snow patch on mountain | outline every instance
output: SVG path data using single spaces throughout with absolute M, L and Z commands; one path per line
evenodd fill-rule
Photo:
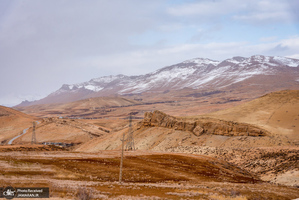
M 279 68 L 287 66 L 292 67 L 297 67 L 299 64 L 299 60 L 275 56 L 275 57 L 259 55 L 255 55 L 248 58 L 242 57 L 235 57 L 227 59 L 221 62 L 204 58 L 197 58 L 185 61 L 181 63 L 163 68 L 147 74 L 138 76 L 127 76 L 123 75 L 109 76 L 105 76 L 98 78 L 91 79 L 90 81 L 76 84 L 64 85 L 50 96 L 54 96 L 63 93 L 72 93 L 87 90 L 93 92 L 100 92 L 105 91 L 105 96 L 108 92 L 115 94 L 127 94 L 140 93 L 150 91 L 158 91 L 162 92 L 166 90 L 176 90 L 186 88 L 196 89 L 207 86 L 215 88 L 221 88 L 240 82 L 257 75 L 269 75 L 277 73 Z
M 234 77 L 235 77 L 232 82 L 231 84 L 232 84 L 243 81 L 256 75 L 268 75 L 272 74 L 271 72 L 267 72 L 268 66 L 264 65 L 261 65 L 261 68 L 259 68 L 248 70 L 242 73 L 241 73 L 237 71 L 236 72 L 229 74 Z
M 100 87 L 92 85 L 86 85 L 88 86 L 84 86 L 84 88 L 92 91 L 98 92 L 102 90 L 103 88 L 104 90 L 104 87 Z
M 232 58 L 233 59 L 228 59 L 224 61 L 229 62 L 233 64 L 239 64 L 241 62 L 237 60 L 236 60 Z
M 255 56 L 251 56 L 248 60 L 250 60 L 252 62 L 266 63 L 270 61 L 270 57 L 269 56 L 257 55 L 253 55 Z
M 115 80 L 126 77 L 125 75 L 120 75 L 122 74 L 114 76 L 113 75 L 107 76 L 105 76 L 98 78 L 91 79 L 91 82 L 104 83 L 109 83 Z
M 155 74 L 151 77 L 154 81 L 166 80 L 171 81 L 173 79 L 177 78 L 181 79 L 185 79 L 190 75 L 194 73 L 197 69 L 193 67 L 185 67 L 183 68 L 179 67 L 175 67 L 170 70 L 164 70 Z
M 205 58 L 197 58 L 189 60 L 188 60 L 181 63 L 188 64 L 193 63 L 197 65 L 197 66 L 202 65 L 208 65 L 210 64 L 215 66 L 219 64 L 221 62 L 213 60 L 212 60 Z
M 298 67 L 299 65 L 299 60 L 295 59 L 287 58 L 286 57 L 274 56 L 274 58 L 273 59 L 278 62 L 284 65 L 286 65 L 290 67 Z

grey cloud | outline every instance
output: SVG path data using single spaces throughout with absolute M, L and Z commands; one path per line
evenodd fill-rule
M 289 10 L 290 2 L 286 1 L 274 0 L 265 0 L 261 1 L 255 0 L 247 3 L 246 8 L 245 6 L 244 12 L 240 12 L 233 15 L 233 19 L 239 21 L 241 21 L 247 23 L 259 25 L 266 25 L 276 23 L 290 23 L 292 17 Z
M 290 13 L 292 22 L 294 22 L 296 25 L 296 27 L 299 33 L 299 14 L 298 10 L 299 6 L 299 1 L 297 0 L 287 0 L 289 13 Z
M 233 19 L 237 21 L 241 21 L 245 23 L 255 24 L 260 25 L 258 24 L 276 23 L 278 22 L 289 23 L 292 17 L 290 12 L 290 8 L 294 9 L 293 15 L 294 14 L 298 16 L 297 11 L 295 13 L 295 9 L 298 8 L 298 1 L 294 0 L 283 1 L 279 0 L 241 0 L 243 1 L 235 0 L 219 0 L 215 1 L 209 0 L 204 0 L 202 1 L 195 1 L 190 3 L 179 5 L 174 6 L 168 9 L 168 13 L 174 16 L 181 17 L 189 17 L 189 21 L 191 19 L 203 22 L 211 21 L 215 22 L 219 22 L 224 16 L 228 16 Z
M 24 91 L 38 91 L 44 95 L 56 89 L 63 83 L 82 81 L 91 78 L 104 75 L 109 71 L 105 67 L 95 66 L 99 63 L 94 64 L 88 61 L 90 57 L 104 56 L 113 54 L 117 55 L 127 51 L 135 50 L 137 48 L 129 43 L 129 39 L 132 35 L 141 33 L 155 26 L 160 16 L 154 9 L 160 4 L 158 0 L 149 2 L 134 0 L 118 0 L 110 1 L 106 0 L 92 1 L 71 0 L 67 1 L 48 1 L 30 0 L 32 1 L 18 0 L 5 7 L 10 10 L 0 18 L 0 58 L 1 62 L 0 75 L 0 95 L 9 94 L 13 90 L 17 93 L 21 93 Z

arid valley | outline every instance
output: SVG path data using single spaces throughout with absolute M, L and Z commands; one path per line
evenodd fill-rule
M 137 96 L 123 97 L 97 97 L 70 103 L 48 104 L 13 108 L 1 107 L 0 116 L 0 156 L 1 174 L 0 182 L 2 186 L 25 187 L 50 187 L 50 199 L 82 199 L 86 198 L 101 199 L 295 199 L 299 197 L 299 90 L 283 90 L 256 97 L 238 95 L 238 101 L 233 101 L 236 97 L 235 93 L 221 92 L 212 92 L 180 99 L 174 96 L 172 101 L 166 98 L 148 96 L 149 102 L 137 100 Z M 124 151 L 122 182 L 119 181 L 122 141 L 123 133 L 127 139 L 130 130 L 133 134 L 135 151 L 130 150 Z M 33 144 L 33 122 L 35 122 L 35 140 Z M 181 91 L 180 96 L 187 96 L 189 91 Z M 130 126 L 129 115 L 133 118 Z M 29 128 L 24 134 L 23 130 Z
M 0 0 L 0 199 L 98 200 L 299 200 L 299 0 L 92 0 Z

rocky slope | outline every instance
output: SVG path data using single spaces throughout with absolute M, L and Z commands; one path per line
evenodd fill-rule
M 281 91 L 270 93 L 254 100 L 228 109 L 218 111 L 213 113 L 205 114 L 205 117 L 208 117 L 218 119 L 229 120 L 244 123 L 244 122 L 252 124 L 256 126 L 262 127 L 267 130 L 276 135 L 282 135 L 291 139 L 293 143 L 299 144 L 299 90 L 284 90 L 286 91 Z
M 206 155 L 221 159 L 226 161 L 259 176 L 263 181 L 269 181 L 273 183 L 297 187 L 299 187 L 299 147 L 281 147 L 271 148 L 267 147 L 251 148 L 230 148 L 202 146 L 190 146 L 183 146 L 173 147 L 166 150 L 169 152 L 177 152 L 191 154 Z
M 208 146 L 213 147 L 236 148 L 262 147 L 289 146 L 292 142 L 287 137 L 274 135 L 272 133 L 254 125 L 243 123 L 239 123 L 231 121 L 219 120 L 211 118 L 187 118 L 171 116 L 159 111 L 145 113 L 144 120 L 140 121 L 133 126 L 135 146 L 137 149 L 148 150 L 168 151 L 169 149 L 184 146 Z M 121 149 L 121 138 L 123 133 L 127 134 L 129 130 L 126 128 L 119 131 L 117 131 L 103 137 L 92 140 L 80 146 L 77 150 L 80 151 L 96 152 L 100 150 L 106 150 Z
M 255 127 L 251 125 L 243 123 L 238 123 L 230 121 L 218 120 L 214 120 L 206 118 L 187 120 L 181 118 L 177 118 L 156 110 L 157 111 L 145 113 L 144 119 L 139 124 L 139 129 L 146 127 L 161 127 L 176 130 L 186 131 L 191 132 L 195 135 L 198 136 L 205 134 L 210 134 L 228 136 L 265 136 L 270 134 L 268 132 L 260 128 Z
M 171 116 L 159 111 L 145 113 L 144 119 L 133 126 L 134 140 L 135 148 L 139 150 L 146 150 L 181 153 L 205 155 L 214 157 L 228 162 L 259 176 L 262 180 L 285 185 L 299 187 L 299 164 L 298 160 L 299 150 L 291 139 L 282 134 L 274 134 L 257 126 L 249 124 L 203 117 L 177 117 Z M 130 130 L 127 128 L 103 137 L 94 139 L 78 147 L 75 151 L 94 152 L 98 152 L 102 150 L 110 150 L 121 149 L 121 139 L 123 134 L 127 134 Z
M 41 104 L 69 102 L 92 97 L 114 95 L 139 94 L 148 92 L 161 93 L 174 90 L 180 90 L 186 88 L 192 89 L 211 90 L 222 89 L 226 88 L 230 89 L 242 88 L 240 89 L 249 88 L 262 89 L 267 91 L 271 91 L 279 89 L 284 89 L 299 88 L 299 60 L 281 57 L 274 57 L 268 56 L 256 55 L 248 58 L 240 57 L 234 57 L 221 62 L 208 59 L 199 58 L 185 61 L 181 63 L 163 68 L 148 74 L 136 76 L 129 76 L 121 75 L 96 78 L 86 82 L 75 84 L 65 84 L 58 90 L 54 92 L 45 98 L 34 102 L 24 102 L 18 106 L 25 106 Z

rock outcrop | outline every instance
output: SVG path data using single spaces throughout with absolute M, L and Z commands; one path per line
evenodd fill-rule
M 194 119 L 180 118 L 168 115 L 160 111 L 156 111 L 152 112 L 146 112 L 143 120 L 139 123 L 139 128 L 146 127 L 161 127 L 184 131 L 192 132 L 194 135 L 199 136 L 203 134 L 209 134 L 229 136 L 255 136 L 253 137 L 262 136 L 270 135 L 267 131 L 249 124 L 233 122 L 231 121 L 218 120 L 209 118 Z
M 282 148 L 284 147 L 276 148 L 223 148 L 219 147 L 199 146 L 179 146 L 166 149 L 167 152 L 173 152 L 204 155 L 210 156 L 222 159 L 245 170 L 255 174 L 259 175 L 262 180 L 267 181 L 278 184 L 286 185 L 299 188 L 298 175 L 296 178 L 296 174 L 299 174 L 299 149 L 295 147 L 296 148 Z

